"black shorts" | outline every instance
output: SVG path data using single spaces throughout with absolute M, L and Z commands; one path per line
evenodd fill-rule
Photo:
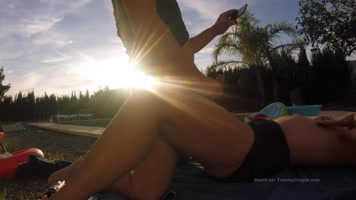
M 232 174 L 228 177 L 221 180 L 228 182 L 250 182 L 257 178 L 265 178 L 275 174 L 290 166 L 290 157 L 288 145 L 283 132 L 279 124 L 274 121 L 270 120 L 258 119 L 254 119 L 249 124 L 253 129 L 255 138 L 254 143 L 250 151 L 247 155 L 242 165 Z

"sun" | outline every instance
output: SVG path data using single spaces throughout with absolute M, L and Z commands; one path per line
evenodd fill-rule
M 87 81 L 91 88 L 95 88 L 103 86 L 107 86 L 110 88 L 139 88 L 143 89 L 152 90 L 152 86 L 155 82 L 153 78 L 145 75 L 141 72 L 137 70 L 129 64 L 127 56 L 121 56 L 119 57 L 113 57 L 102 60 L 88 60 L 84 63 L 79 66 L 76 71 L 80 73 L 81 78 Z

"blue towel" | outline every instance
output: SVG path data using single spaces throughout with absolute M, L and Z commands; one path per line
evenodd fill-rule
M 266 178 L 262 177 L 257 179 L 253 182 L 247 184 L 241 183 L 225 183 L 214 180 L 208 177 L 197 163 L 191 163 L 186 166 L 177 168 L 176 172 L 171 185 L 171 189 L 163 199 L 166 200 L 222 200 L 254 200 L 258 199 L 265 200 L 299 200 L 303 199 L 324 200 L 343 200 L 356 199 L 356 168 L 343 167 L 333 168 L 303 168 L 287 169 L 272 177 Z M 125 198 L 119 195 L 107 194 L 97 194 L 97 200 L 124 200 Z

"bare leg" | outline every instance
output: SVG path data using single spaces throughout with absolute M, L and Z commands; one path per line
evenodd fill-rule
M 49 176 L 48 181 L 48 185 L 51 186 L 55 184 L 56 182 L 65 180 L 65 181 L 69 180 L 69 179 L 77 170 L 81 165 L 83 160 L 84 159 L 80 158 L 69 166 L 53 173 Z
M 292 116 L 288 116 L 275 120 L 281 125 L 287 140 L 290 149 L 291 159 L 291 164 L 294 166 L 325 166 L 346 164 L 356 165 L 356 157 L 354 156 L 356 152 L 356 141 L 351 138 L 356 134 L 356 128 L 352 132 L 346 128 L 336 127 L 323 127 L 316 124 L 320 117 L 305 117 L 298 115 L 294 115 Z
M 167 134 L 163 133 L 162 137 L 175 147 L 184 153 L 194 156 L 203 164 L 208 174 L 217 177 L 228 176 L 240 166 L 252 145 L 253 139 L 252 129 L 216 104 L 196 94 L 170 87 L 160 88 L 159 98 L 147 92 L 139 92 L 132 95 L 98 140 L 91 151 L 86 155 L 81 166 L 68 182 L 65 187 L 53 196 L 53 199 L 87 199 L 92 194 L 101 190 L 139 166 L 145 160 L 152 150 L 157 139 L 157 131 L 160 123 L 163 119 L 168 128 L 182 128 L 180 134 Z
M 169 188 L 170 184 L 178 159 L 178 154 L 174 148 L 163 140 L 159 138 L 155 143 L 151 153 L 140 166 L 126 175 L 110 184 L 99 192 L 108 193 L 106 192 L 122 194 L 130 199 L 143 199 L 147 200 L 152 199 L 160 199 Z M 54 173 L 49 177 L 48 184 L 52 185 L 56 182 L 62 180 L 68 180 L 76 171 L 81 165 L 83 160 L 81 159 L 74 163 L 70 166 Z M 114 155 L 112 159 L 115 159 Z
M 124 176 L 103 190 L 102 192 L 106 192 L 117 193 L 121 194 L 125 196 L 129 199 L 139 199 L 152 200 L 161 199 L 164 194 L 168 191 L 174 172 L 178 159 L 178 155 L 175 149 L 170 145 L 160 138 L 156 143 L 151 153 L 141 165 L 130 173 Z
M 114 118 L 93 147 L 86 155 L 81 166 L 71 177 L 63 188 L 52 197 L 54 199 L 86 199 L 96 192 L 103 189 L 115 181 L 139 166 L 144 159 L 148 156 L 152 149 L 156 138 L 156 134 L 159 121 L 155 110 L 154 110 L 150 99 L 145 99 L 142 95 L 139 99 L 133 94 Z M 145 117 L 149 113 L 154 116 Z

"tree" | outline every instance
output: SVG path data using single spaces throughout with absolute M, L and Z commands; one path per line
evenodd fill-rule
M 308 61 L 306 50 L 304 46 L 305 45 L 300 45 L 299 49 L 300 49 L 298 57 L 297 65 L 296 67 L 295 80 L 301 83 L 302 82 L 309 81 L 313 79 L 315 79 L 314 78 L 310 64 L 309 59 Z
M 1 113 L 0 117 L 0 121 L 11 121 L 16 113 L 14 112 L 13 101 L 12 96 L 4 96 L 3 100 L 0 103 L 0 109 Z
M 264 86 L 261 74 L 261 67 L 264 67 L 263 62 L 264 64 L 262 53 L 259 49 L 259 45 L 261 42 L 261 38 L 259 34 L 258 29 L 259 20 L 251 13 L 248 10 L 244 15 L 239 18 L 239 26 L 234 27 L 232 31 L 228 32 L 221 36 L 218 43 L 215 47 L 213 54 L 214 60 L 213 66 L 223 66 L 225 67 L 234 64 L 242 63 L 248 66 L 255 67 L 256 71 L 257 85 L 260 98 L 260 106 L 262 106 L 265 102 Z M 225 55 L 224 54 L 234 59 L 230 60 L 224 61 L 219 61 L 219 56 Z M 241 61 L 236 59 L 241 55 Z
M 290 51 L 287 51 L 283 49 L 282 50 L 278 52 L 274 52 L 272 56 L 275 64 L 275 66 L 277 69 L 277 75 L 280 79 L 284 79 L 286 81 L 297 83 L 301 83 L 305 81 L 308 81 L 313 79 L 313 77 L 309 61 L 307 57 L 306 50 L 303 45 L 299 45 L 299 53 L 296 61 L 294 57 L 293 57 Z
M 5 92 L 6 92 L 10 89 L 11 85 L 10 84 L 6 85 L 2 85 L 2 82 L 5 78 L 4 70 L 2 66 L 0 69 L 0 102 L 1 102 L 4 96 Z
M 304 46 L 302 44 L 300 47 L 300 51 L 298 57 L 298 63 L 297 61 L 298 68 L 309 68 L 310 66 L 309 59 L 308 61 L 306 50 Z
M 79 104 L 77 96 L 75 91 L 72 91 L 69 104 L 70 105 L 69 109 L 69 113 L 74 114 L 74 113 L 78 113 L 80 109 L 79 106 Z
M 276 64 L 274 59 L 273 54 L 281 50 L 286 52 L 286 54 L 290 53 L 294 49 L 295 49 L 304 43 L 303 41 L 296 39 L 297 34 L 297 30 L 290 24 L 284 21 L 272 24 L 269 24 L 265 27 L 259 29 L 260 35 L 262 42 L 260 47 L 262 52 L 264 56 L 267 60 L 270 67 L 272 71 L 272 77 L 273 93 L 274 101 L 279 101 L 278 92 L 279 88 L 276 75 L 278 75 L 280 70 L 281 70 L 280 65 Z M 295 39 L 290 43 L 277 43 L 281 33 L 283 33 Z
M 219 74 L 224 74 L 225 80 L 224 85 L 224 92 L 223 96 L 214 100 L 220 105 L 232 112 L 247 112 L 253 110 L 258 110 L 260 107 L 260 97 L 258 91 L 257 83 L 256 78 L 256 69 L 252 67 L 240 67 L 228 66 L 224 68 L 217 68 L 213 66 L 210 66 L 206 68 L 205 72 L 208 77 L 215 78 Z M 268 78 L 266 72 L 266 68 L 261 68 L 261 74 L 264 80 Z M 266 84 L 268 85 L 264 85 L 264 88 L 269 88 L 270 84 Z
M 339 49 L 343 52 L 344 56 L 348 56 L 356 51 L 356 4 L 355 0 L 302 0 L 298 3 L 300 7 L 299 12 L 300 16 L 296 18 L 298 22 L 299 32 L 304 35 L 305 40 L 312 43 L 312 46 L 318 46 L 318 44 L 325 45 L 329 48 Z
M 99 118 L 112 118 L 118 111 L 124 103 L 128 97 L 130 93 L 130 90 L 122 88 L 120 89 L 111 89 L 107 86 L 104 86 L 106 87 L 102 88 L 98 91 L 94 92 L 90 99 L 90 105 L 89 107 L 94 116 L 98 117 Z
M 87 109 L 88 109 L 89 105 L 89 99 L 90 101 L 89 92 L 87 89 L 85 94 L 84 96 L 80 90 L 80 92 L 78 102 L 80 110 Z
M 259 27 L 259 21 L 251 12 L 246 12 L 243 16 L 239 18 L 239 26 L 236 26 L 232 31 L 225 34 L 220 38 L 219 42 L 215 47 L 213 54 L 216 66 L 222 66 L 231 65 L 231 64 L 241 62 L 256 69 L 257 84 L 261 100 L 261 107 L 264 103 L 265 99 L 263 82 L 261 74 L 261 68 L 271 67 L 272 75 L 274 100 L 278 101 L 278 86 L 276 78 L 277 70 L 277 66 L 275 63 L 272 55 L 280 49 L 288 47 L 292 49 L 297 47 L 302 42 L 295 40 L 290 43 L 279 43 L 280 34 L 283 33 L 295 38 L 297 34 L 297 32 L 293 26 L 285 21 L 279 22 L 280 23 L 269 24 L 264 27 Z M 224 54 L 234 58 L 233 60 L 223 61 L 218 61 L 218 57 L 222 55 Z M 236 59 L 240 54 L 242 58 L 242 61 L 237 61 Z
M 316 80 L 313 85 L 311 89 L 313 93 L 314 98 L 314 102 L 326 104 L 339 104 L 343 103 L 345 92 L 351 85 L 351 81 L 350 70 L 348 66 L 348 62 L 343 55 L 341 50 L 336 50 L 326 48 L 320 51 L 315 51 L 312 55 L 312 60 L 311 60 L 313 72 Z

